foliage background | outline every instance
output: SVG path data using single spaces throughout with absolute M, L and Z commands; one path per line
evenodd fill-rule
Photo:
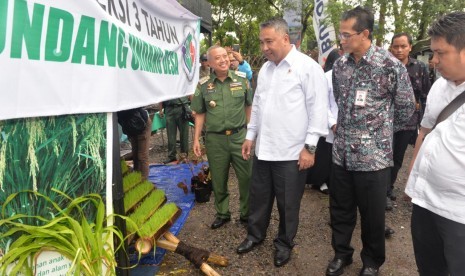
M 0 121 L 0 208 L 4 208 L 3 204 L 9 195 L 20 191 L 29 190 L 47 195 L 54 202 L 62 208 L 68 205 L 70 200 L 52 191 L 52 187 L 74 198 L 94 193 L 104 195 L 106 182 L 106 114 L 86 114 L 36 118 L 19 119 Z M 22 193 L 6 206 L 2 213 L 4 218 L 8 218 L 16 214 L 37 215 L 46 218 L 52 218 L 56 215 L 48 202 L 29 193 Z M 25 219 L 22 223 L 37 225 L 38 221 L 31 219 Z M 8 241 L 1 239 L 0 244 L 0 249 L 5 247 Z M 90 208 L 86 211 L 89 216 L 93 215 L 94 211 Z M 4 226 L 0 226 L 0 234 L 5 232 Z
M 465 2 L 461 0 L 445 0 L 441 1 L 425 0 L 368 0 L 364 1 L 350 0 L 328 0 L 328 13 L 337 33 L 339 25 L 339 18 L 343 11 L 350 9 L 359 5 L 371 7 L 375 15 L 375 43 L 380 46 L 387 47 L 393 34 L 401 32 L 408 32 L 414 37 L 414 42 L 427 38 L 427 30 L 432 21 L 442 15 L 452 11 L 465 10 Z M 213 30 L 212 37 L 213 44 L 219 43 L 224 46 L 230 46 L 235 43 L 240 44 L 242 54 L 249 57 L 260 55 L 258 35 L 259 31 L 258 27 L 260 23 L 274 16 L 283 16 L 284 9 L 290 6 L 285 0 L 208 0 L 212 5 Z M 312 19 L 315 0 L 302 0 L 302 22 L 303 30 L 301 51 L 308 52 L 314 49 L 316 45 Z M 208 46 L 205 39 L 202 44 L 202 52 L 205 52 Z

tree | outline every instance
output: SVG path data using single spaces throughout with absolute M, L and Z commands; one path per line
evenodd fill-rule
M 389 41 L 393 33 L 408 32 L 418 41 L 427 37 L 427 30 L 433 20 L 444 14 L 458 10 L 465 10 L 465 5 L 462 0 L 443 0 L 439 1 L 427 0 L 410 1 L 405 0 L 330 0 L 327 10 L 330 16 L 330 20 L 333 24 L 337 33 L 341 13 L 358 5 L 371 7 L 375 15 L 374 43 L 383 47 Z M 229 46 L 235 43 L 240 43 L 243 54 L 250 55 L 260 55 L 259 40 L 259 23 L 264 21 L 274 16 L 282 16 L 284 12 L 285 0 L 208 0 L 212 4 L 213 20 L 213 41 L 222 45 Z M 307 46 L 306 42 L 315 40 L 312 21 L 314 5 L 314 0 L 302 0 L 302 50 L 305 51 Z

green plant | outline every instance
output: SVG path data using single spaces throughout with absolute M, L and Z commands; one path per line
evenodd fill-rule
M 9 195 L 24 190 L 31 190 L 48 195 L 51 200 L 63 208 L 69 204 L 69 200 L 54 193 L 49 193 L 50 189 L 55 188 L 74 198 L 84 194 L 98 193 L 105 194 L 106 172 L 106 113 L 99 114 L 88 114 L 16 119 L 0 121 L 0 208 Z M 11 216 L 18 214 L 27 214 L 21 221 L 26 224 L 41 223 L 31 217 L 38 216 L 46 218 L 54 218 L 54 210 L 49 209 L 46 201 L 39 197 L 35 197 L 26 193 L 21 193 L 8 205 L 6 212 Z M 94 210 L 85 208 L 88 218 L 94 214 Z M 0 249 L 7 245 L 0 238 Z M 4 228 L 0 227 L 0 232 L 5 232 Z
M 157 210 L 166 200 L 164 191 L 156 189 L 152 191 L 148 197 L 143 201 L 133 213 L 128 216 L 133 221 L 135 225 L 142 225 L 153 213 L 157 211 Z M 135 232 L 138 230 L 132 227 L 129 223 L 126 228 L 130 232 Z
M 122 175 L 125 176 L 129 171 L 129 167 L 126 162 L 125 160 L 121 160 L 120 163 L 121 161 L 121 167 Z
M 123 191 L 126 192 L 128 191 L 141 182 L 142 178 L 142 176 L 141 172 L 135 171 L 126 175 L 122 174 L 124 175 L 123 180 Z
M 128 211 L 133 209 L 140 201 L 154 189 L 155 189 L 154 185 L 150 182 L 146 180 L 146 181 L 143 182 L 139 184 L 132 189 L 125 193 L 124 197 L 124 201 L 125 213 L 129 212 Z
M 180 210 L 175 203 L 168 203 L 164 205 L 153 214 L 145 224 L 141 226 L 138 232 L 140 237 L 145 238 L 156 237 L 160 230 L 171 221 L 176 219 L 176 214 L 180 213 Z
M 108 221 L 113 219 L 115 215 L 105 216 L 105 205 L 100 195 L 93 194 L 77 197 L 73 199 L 53 188 L 52 191 L 65 198 L 70 202 L 66 208 L 62 208 L 47 196 L 35 191 L 27 191 L 11 194 L 4 203 L 2 207 L 0 225 L 9 230 L 0 234 L 0 238 L 13 240 L 4 255 L 0 260 L 0 275 L 6 275 L 8 266 L 12 266 L 9 275 L 15 275 L 20 272 L 32 276 L 33 270 L 32 260 L 38 252 L 45 249 L 57 251 L 73 262 L 67 274 L 80 275 L 103 275 L 102 267 L 106 266 L 106 275 L 113 275 L 116 264 L 114 252 L 120 249 L 126 238 L 116 226 L 109 225 Z M 10 217 L 6 211 L 8 204 L 22 194 L 26 194 L 33 197 L 41 198 L 56 215 L 52 218 L 47 218 L 40 216 L 32 216 L 25 214 L 16 214 Z M 92 222 L 88 220 L 82 207 L 90 204 L 95 207 L 96 213 Z M 27 224 L 21 223 L 26 217 L 42 223 Z M 130 219 L 124 216 L 119 216 L 135 229 L 137 228 Z M 113 249 L 113 237 L 119 240 L 117 249 Z

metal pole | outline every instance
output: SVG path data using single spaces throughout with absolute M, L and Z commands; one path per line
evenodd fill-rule
M 113 113 L 112 118 L 113 123 L 113 127 L 111 131 L 113 132 L 113 150 L 113 158 L 112 162 L 113 168 L 113 173 L 112 177 L 113 181 L 113 209 L 115 214 L 125 215 L 124 206 L 124 194 L 122 180 L 122 174 L 120 160 L 120 144 L 118 128 L 117 115 L 116 113 Z M 115 252 L 115 255 L 117 263 L 116 271 L 116 275 L 125 276 L 129 276 L 130 274 L 129 269 L 123 269 L 125 268 L 129 268 L 130 264 L 128 257 L 126 253 L 127 252 L 128 244 L 124 244 L 122 248 Z M 118 217 L 115 217 L 115 225 L 125 236 L 126 230 L 126 226 L 124 220 Z M 118 243 L 119 241 L 116 237 L 115 240 Z M 116 247 L 120 244 L 115 244 Z

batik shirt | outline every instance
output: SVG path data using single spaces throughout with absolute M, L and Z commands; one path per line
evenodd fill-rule
M 336 62 L 333 68 L 333 90 L 336 102 L 339 108 L 336 134 L 333 146 L 333 162 L 337 165 L 341 166 L 350 171 L 375 171 L 393 166 L 392 142 L 395 125 L 403 127 L 411 117 L 415 109 L 415 99 L 407 71 L 404 65 L 388 52 L 382 48 L 372 45 L 357 64 L 351 55 L 345 55 Z
M 422 62 L 410 57 L 406 66 L 414 93 L 417 105 L 417 109 L 412 116 L 409 121 L 401 130 L 416 130 L 421 121 L 424 111 L 427 96 L 431 86 L 428 69 L 426 65 Z

